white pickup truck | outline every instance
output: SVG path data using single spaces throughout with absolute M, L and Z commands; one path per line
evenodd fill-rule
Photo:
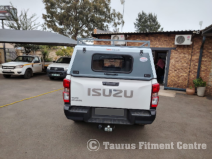
M 65 78 L 67 74 L 67 69 L 68 69 L 71 58 L 72 57 L 60 57 L 57 61 L 51 64 L 47 67 L 47 73 L 50 79 L 53 80 L 55 78 Z
M 32 55 L 28 55 L 26 56 L 19 56 L 14 60 L 11 62 L 3 63 L 1 68 L 0 69 L 0 74 L 4 74 L 2 75 L 6 78 L 10 78 L 13 75 L 22 75 L 27 79 L 32 77 L 34 72 L 35 73 L 43 72 L 45 69 L 49 64 L 48 62 L 44 62 L 43 59 L 38 56 Z
M 64 112 L 67 118 L 76 121 L 84 121 L 90 123 L 97 123 L 99 128 L 102 128 L 106 131 L 112 131 L 114 127 L 114 124 L 120 124 L 124 125 L 141 124 L 139 125 L 151 124 L 154 120 L 156 116 L 156 108 L 158 105 L 159 98 L 158 94 L 159 90 L 159 84 L 156 79 L 156 74 L 153 60 L 152 51 L 149 47 L 142 46 L 140 47 L 116 46 L 91 46 L 84 44 L 78 44 L 74 50 L 71 62 L 68 68 L 67 75 L 63 82 L 64 88 L 63 96 L 64 104 Z M 144 41 L 135 41 L 138 43 Z M 130 43 L 134 41 L 126 41 Z M 99 41 L 96 38 L 95 41 Z

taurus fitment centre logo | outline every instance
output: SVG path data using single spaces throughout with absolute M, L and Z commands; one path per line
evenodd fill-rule
M 172 149 L 176 149 L 180 150 L 184 149 L 195 150 L 207 149 L 207 144 L 205 143 L 199 143 L 195 142 L 191 143 L 178 142 L 162 143 L 153 143 L 147 142 L 129 143 L 117 143 L 103 142 L 102 145 L 102 147 L 97 139 L 90 139 L 87 143 L 87 147 L 89 151 L 98 151 L 100 147 L 101 148 L 108 150 L 115 150 L 113 149 L 126 150 L 143 149 L 147 150 L 152 149 L 160 149 L 162 150 L 167 149 L 165 150 Z

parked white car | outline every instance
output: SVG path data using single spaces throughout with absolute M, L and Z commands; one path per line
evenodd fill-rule
M 60 57 L 57 61 L 51 64 L 47 67 L 47 73 L 50 79 L 53 80 L 55 78 L 65 78 L 67 74 L 67 70 L 69 66 L 70 60 L 71 62 L 71 57 Z
M 158 105 L 159 98 L 158 94 L 159 90 L 159 83 L 157 82 L 156 75 L 151 48 L 143 46 L 138 47 L 120 46 L 94 46 L 78 43 L 74 50 L 71 62 L 68 68 L 67 75 L 63 82 L 64 86 L 63 98 L 64 102 L 64 112 L 67 118 L 76 121 L 84 121 L 88 123 L 97 123 L 99 128 L 104 128 L 105 131 L 112 131 L 114 127 L 112 125 L 117 124 L 128 125 L 139 124 L 141 125 L 150 124 L 155 120 L 156 114 L 156 108 Z
M 14 60 L 11 62 L 3 63 L 1 68 L 0 69 L 0 74 L 4 74 L 2 75 L 6 78 L 10 78 L 13 75 L 22 75 L 27 79 L 32 77 L 33 75 L 33 73 L 37 73 L 45 71 L 46 66 L 50 65 L 49 64 L 47 61 L 47 63 L 43 61 L 43 58 L 38 57 L 40 56 L 30 55 L 25 55 L 23 56 L 19 56 Z

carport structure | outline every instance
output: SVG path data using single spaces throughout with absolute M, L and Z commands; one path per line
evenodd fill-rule
M 0 43 L 10 43 L 27 44 L 46 45 L 66 46 L 75 46 L 77 43 L 78 42 L 68 37 L 55 33 L 45 31 L 33 30 L 16 30 L 4 29 L 0 29 Z M 4 51 L 5 63 L 6 61 L 6 52 Z

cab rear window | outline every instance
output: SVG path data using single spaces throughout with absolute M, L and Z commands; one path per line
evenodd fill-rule
M 133 59 L 131 56 L 127 55 L 121 55 L 103 54 L 94 54 L 92 57 L 92 69 L 93 71 L 104 72 L 117 72 L 130 73 L 132 71 L 132 67 Z

